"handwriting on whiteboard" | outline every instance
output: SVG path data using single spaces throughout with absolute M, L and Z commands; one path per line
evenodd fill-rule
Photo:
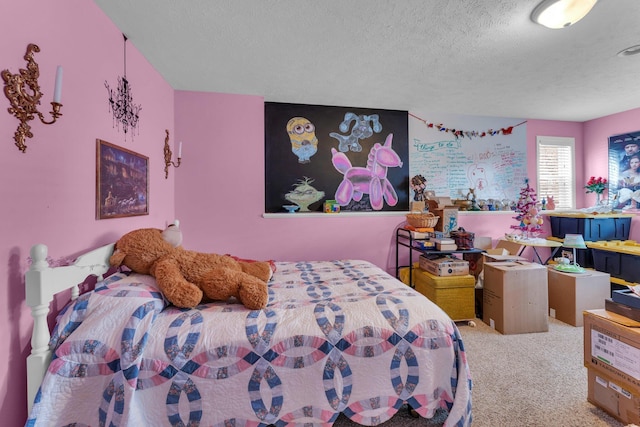
M 477 199 L 517 200 L 527 175 L 526 126 L 518 126 L 511 135 L 498 135 L 481 138 L 442 139 L 443 134 L 436 130 L 410 123 L 409 166 L 411 176 L 422 174 L 427 180 L 427 190 L 434 190 L 438 196 L 449 196 L 453 199 L 465 198 L 470 188 L 474 188 Z M 488 127 L 494 126 L 495 118 L 486 118 Z

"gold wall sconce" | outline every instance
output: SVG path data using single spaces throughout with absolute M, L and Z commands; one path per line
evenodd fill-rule
M 43 124 L 54 124 L 58 117 L 62 116 L 61 110 L 62 67 L 58 65 L 56 76 L 51 115 L 54 118 L 50 121 L 46 121 L 43 114 L 37 108 L 43 95 L 38 84 L 39 72 L 39 67 L 33 58 L 34 53 L 40 52 L 40 48 L 34 44 L 29 44 L 24 58 L 27 62 L 27 69 L 19 69 L 19 74 L 13 74 L 8 70 L 2 70 L 1 75 L 5 83 L 4 92 L 11 104 L 7 111 L 18 119 L 20 123 L 14 135 L 15 145 L 25 154 L 26 148 L 25 139 L 34 137 L 28 122 L 34 119 L 34 115 L 38 116 Z
M 164 167 L 165 175 L 165 179 L 167 179 L 169 171 L 169 166 L 173 166 L 177 168 L 181 165 L 182 149 L 182 142 L 179 143 L 178 150 L 177 163 L 171 160 L 173 155 L 169 145 L 169 131 L 165 129 L 166 135 L 164 146 L 164 150 L 165 168 Z

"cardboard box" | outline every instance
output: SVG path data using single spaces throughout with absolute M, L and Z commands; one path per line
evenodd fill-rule
M 503 334 L 515 334 L 548 331 L 548 301 L 547 268 L 539 264 L 526 262 L 496 262 L 484 264 L 483 315 L 483 321 L 490 326 Z
M 487 236 L 476 236 L 475 241 L 475 248 L 484 250 L 491 249 L 492 247 L 492 238 Z
M 482 271 L 485 262 L 494 262 L 517 261 L 526 261 L 529 259 L 517 255 L 522 247 L 522 245 L 518 243 L 504 240 L 499 240 L 494 248 L 485 249 L 479 267 Z
M 588 395 L 587 400 L 594 405 L 600 408 L 618 420 L 625 424 L 631 423 L 635 424 L 640 423 L 640 389 L 633 387 L 629 387 L 622 385 L 607 375 L 594 369 L 588 369 Z
M 430 259 L 422 254 L 419 259 L 419 264 L 420 268 L 437 276 L 450 276 L 469 275 L 469 262 L 461 259 L 446 257 Z
M 595 370 L 606 375 L 621 385 L 628 388 L 640 388 L 640 323 L 631 319 L 602 309 L 584 311 L 584 361 L 585 367 Z
M 527 261 L 527 258 L 518 256 L 515 254 L 510 254 L 509 250 L 499 246 L 501 241 L 499 241 L 496 247 L 492 249 L 492 239 L 485 237 L 476 237 L 475 241 L 476 243 L 476 248 L 485 250 L 481 254 L 477 254 L 475 258 L 474 257 L 475 264 L 472 269 L 470 264 L 470 270 L 477 278 L 482 270 L 483 272 L 485 262 L 521 261 Z M 464 254 L 464 259 L 468 254 Z M 509 244 L 513 242 L 505 242 Z M 481 313 L 481 309 L 477 311 Z M 480 247 L 478 244 L 480 241 Z
M 575 274 L 558 271 L 552 267 L 548 267 L 548 282 L 549 316 L 556 319 L 574 326 L 583 326 L 583 311 L 591 309 L 605 309 L 605 301 L 610 295 L 610 274 L 592 270 L 586 270 L 581 274 Z
M 461 320 L 468 320 L 475 319 L 475 279 L 473 275 L 450 276 L 437 276 L 419 268 L 414 268 L 412 274 L 413 284 L 415 289 L 437 305 L 452 319 L 456 321 Z M 409 268 L 404 268 L 400 270 L 400 279 L 406 284 L 408 284 Z
M 458 207 L 444 207 L 442 208 L 434 209 L 433 213 L 439 217 L 439 219 L 434 229 L 441 232 L 448 236 L 450 231 L 458 229 Z
M 438 208 L 440 208 L 451 207 L 453 203 L 451 197 L 447 196 L 439 196 L 438 198 L 437 196 Z
M 506 249 L 509 255 L 515 255 L 519 254 L 523 247 L 524 246 L 520 243 L 515 241 L 510 241 L 502 239 L 497 242 L 495 249 Z
M 486 254 L 491 255 L 503 256 L 509 254 L 509 251 L 503 248 L 493 248 L 491 249 L 487 249 L 485 250 Z
M 421 212 L 425 211 L 425 207 L 426 205 L 425 201 L 411 201 L 410 204 L 410 211 L 413 212 L 418 211 L 416 212 Z
M 484 254 L 484 262 L 493 262 L 516 261 L 527 261 L 527 258 L 519 256 L 514 254 L 510 254 L 508 250 L 504 248 L 495 248 L 491 249 L 485 250 Z

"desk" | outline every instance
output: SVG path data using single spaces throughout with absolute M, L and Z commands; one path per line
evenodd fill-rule
M 536 240 L 530 240 L 532 241 L 522 240 L 514 241 L 513 243 L 521 245 L 522 247 L 516 255 L 521 256 L 524 251 L 527 247 L 532 247 L 535 257 L 539 263 L 544 265 L 548 263 L 556 254 L 562 245 L 562 243 L 555 241 L 543 239 Z M 551 253 L 549 257 L 543 262 L 537 250 L 537 249 L 541 247 L 546 248 L 551 248 Z
M 556 254 L 562 245 L 562 243 L 545 239 L 544 241 L 520 241 L 517 242 L 524 246 L 517 255 L 521 255 L 527 247 L 532 247 L 534 253 L 539 263 L 544 265 L 548 263 Z M 551 248 L 551 252 L 548 258 L 543 262 L 537 250 L 538 246 L 539 247 Z

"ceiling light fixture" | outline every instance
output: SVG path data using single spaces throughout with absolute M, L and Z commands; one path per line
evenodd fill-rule
M 597 0 L 543 0 L 533 11 L 531 15 L 531 21 L 552 29 L 558 29 L 567 27 L 576 23 L 587 15 L 597 2 Z

